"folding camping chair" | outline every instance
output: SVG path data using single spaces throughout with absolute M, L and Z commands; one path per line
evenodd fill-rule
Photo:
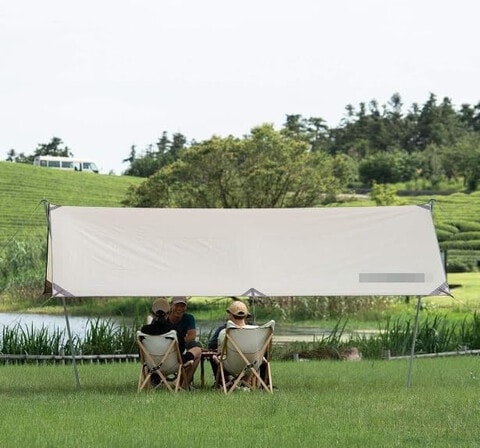
M 219 367 L 217 374 L 217 383 L 223 390 L 225 394 L 231 393 L 240 385 L 251 390 L 259 388 L 273 393 L 273 389 L 270 365 L 270 360 L 272 348 L 273 333 L 275 321 L 271 321 L 261 326 L 254 326 L 238 327 L 231 321 L 227 322 L 223 341 L 219 340 L 220 353 L 218 357 Z M 227 375 L 233 375 L 232 384 Z M 261 373 L 261 368 L 265 371 L 263 379 Z
M 141 367 L 138 384 L 138 391 L 144 389 L 157 388 L 163 385 L 169 390 L 177 392 L 184 384 L 185 374 L 177 338 L 176 330 L 172 330 L 167 333 L 159 335 L 149 335 L 137 330 L 137 341 L 141 363 Z M 155 382 L 152 384 L 152 377 Z

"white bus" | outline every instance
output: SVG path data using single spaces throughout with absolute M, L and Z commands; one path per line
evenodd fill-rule
M 68 170 L 88 172 L 98 173 L 98 169 L 96 163 L 90 160 L 66 157 L 42 155 L 43 156 L 35 156 L 33 164 L 37 166 L 55 168 Z

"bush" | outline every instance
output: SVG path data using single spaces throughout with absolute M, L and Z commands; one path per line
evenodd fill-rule
M 440 247 L 445 250 L 452 249 L 476 250 L 480 250 L 480 239 L 478 240 L 467 240 L 469 241 L 461 240 L 453 240 L 445 241 L 440 244 Z
M 0 292 L 7 290 L 13 294 L 17 299 L 24 300 L 30 299 L 39 295 L 43 289 L 46 254 L 46 244 L 41 238 L 33 238 L 26 241 L 12 240 L 3 248 L 3 252 L 0 256 Z
M 448 240 L 454 235 L 456 235 L 447 230 L 437 229 L 436 232 L 438 241 L 441 242 Z
M 475 240 L 480 241 L 480 231 L 463 231 L 461 232 L 451 236 L 451 239 L 454 240 L 474 241 Z
M 450 273 L 460 273 L 473 272 L 477 270 L 477 262 L 474 260 L 470 260 L 462 258 L 457 258 L 448 262 L 447 271 Z
M 479 222 L 469 221 L 460 221 L 455 223 L 456 227 L 462 232 L 476 231 L 480 232 L 480 224 Z

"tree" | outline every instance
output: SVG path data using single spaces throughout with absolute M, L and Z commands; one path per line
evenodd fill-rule
M 136 160 L 136 149 L 135 145 L 132 145 L 130 151 L 130 153 L 128 157 L 122 160 L 122 163 L 126 163 L 127 162 L 131 164 Z
M 16 151 L 14 149 L 10 149 L 7 154 L 6 162 L 14 162 L 16 157 Z
M 129 157 L 123 160 L 126 162 L 130 162 L 130 166 L 125 170 L 124 174 L 127 175 L 141 177 L 149 177 L 163 167 L 177 160 L 182 151 L 186 148 L 187 139 L 180 133 L 173 134 L 173 140 L 170 140 L 165 130 L 155 145 L 149 145 L 144 152 L 143 155 L 137 156 L 135 146 L 133 146 Z
M 480 102 L 472 107 L 467 104 L 462 104 L 460 112 L 460 119 L 461 121 L 469 131 L 480 132 Z
M 402 106 L 400 94 L 394 94 L 388 103 L 380 106 L 376 100 L 371 100 L 369 104 L 360 103 L 358 110 L 351 105 L 347 106 L 347 116 L 342 122 L 341 126 L 330 131 L 330 139 L 329 152 L 333 154 L 343 153 L 349 155 L 358 161 L 367 156 L 379 152 L 391 152 L 400 148 L 406 138 L 406 128 L 404 124 L 401 110 Z
M 43 143 L 38 145 L 33 154 L 29 155 L 25 155 L 24 153 L 16 154 L 14 150 L 9 150 L 9 157 L 15 155 L 14 160 L 17 163 L 21 163 L 32 164 L 34 159 L 36 156 L 45 155 L 67 157 L 73 157 L 73 154 L 68 147 L 64 145 L 63 140 L 57 137 L 53 137 L 49 143 Z
M 359 175 L 361 182 L 365 185 L 371 186 L 375 183 L 382 184 L 404 182 L 414 178 L 418 165 L 416 158 L 412 158 L 409 154 L 404 151 L 397 151 L 390 153 L 379 153 L 370 155 L 360 162 L 359 167 Z
M 193 145 L 182 153 L 178 160 L 162 168 L 137 188 L 131 187 L 124 202 L 124 205 L 142 207 L 203 207 L 207 208 L 300 207 L 312 206 L 321 202 L 338 191 L 339 184 L 332 174 L 332 160 L 324 154 L 310 152 L 308 144 L 274 130 L 271 125 L 263 125 L 253 129 L 250 134 L 240 139 L 232 137 L 223 138 L 217 137 Z
M 428 145 L 433 144 L 440 146 L 452 144 L 466 133 L 466 128 L 460 117 L 453 108 L 451 100 L 445 96 L 441 104 L 437 104 L 437 100 L 435 94 L 430 94 L 429 98 L 422 108 L 417 116 L 417 121 L 415 129 L 411 137 L 411 141 L 417 150 L 421 151 L 425 150 Z
M 344 154 L 338 154 L 333 158 L 332 165 L 332 173 L 339 183 L 342 188 L 346 188 L 351 187 L 358 181 L 358 164 L 353 158 L 348 155 Z
M 317 117 L 311 117 L 307 119 L 298 114 L 294 115 L 287 115 L 286 120 L 281 131 L 284 134 L 292 138 L 303 141 L 308 142 L 310 146 L 311 151 L 325 150 L 329 139 L 329 130 L 324 119 Z
M 421 177 L 426 180 L 429 180 L 433 188 L 438 188 L 442 180 L 443 180 L 447 177 L 451 178 L 456 177 L 452 169 L 453 165 L 449 165 L 445 160 L 442 154 L 443 151 L 441 147 L 435 144 L 429 144 L 423 152 L 417 152 L 413 154 L 420 154 L 420 163 L 419 165 L 421 173 Z M 447 172 L 445 168 L 450 169 Z
M 480 135 L 476 134 L 471 134 L 459 140 L 450 146 L 443 147 L 439 150 L 444 164 L 455 175 L 463 176 L 464 180 L 464 184 L 468 191 L 472 192 L 477 189 L 480 178 Z
M 397 198 L 395 189 L 392 185 L 380 184 L 374 183 L 370 195 L 375 202 L 377 206 L 389 206 L 393 205 L 397 202 Z
M 63 140 L 57 137 L 53 137 L 49 143 L 45 144 L 39 144 L 36 149 L 33 155 L 32 160 L 36 156 L 42 155 L 46 155 L 64 157 L 73 157 L 73 154 L 68 147 L 64 145 Z

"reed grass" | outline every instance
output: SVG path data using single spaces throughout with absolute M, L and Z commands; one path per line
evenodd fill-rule
M 53 355 L 72 354 L 72 346 L 76 354 L 89 355 L 122 354 L 137 353 L 136 338 L 136 330 L 142 325 L 137 321 L 130 323 L 123 322 L 119 324 L 109 319 L 88 320 L 84 338 L 74 336 L 70 344 L 65 330 L 55 328 L 51 329 L 44 326 L 37 328 L 24 326 L 17 324 L 11 328 L 7 326 L 3 328 L 0 340 L 0 354 Z M 370 334 L 344 333 L 349 319 L 339 319 L 331 330 L 318 338 L 313 342 L 295 342 L 276 347 L 273 353 L 274 359 L 287 360 L 297 356 L 304 358 L 340 358 L 347 349 L 354 347 L 358 348 L 365 359 L 381 359 L 387 349 L 391 356 L 403 356 L 410 353 L 414 330 L 414 317 L 406 319 L 389 319 L 384 327 Z M 474 312 L 471 316 L 465 317 L 462 322 L 450 321 L 446 315 L 428 315 L 420 320 L 416 341 L 416 353 L 437 353 L 467 349 L 480 349 L 480 314 Z M 207 344 L 209 334 L 199 337 L 203 346 Z
M 427 447 L 478 447 L 478 391 L 480 379 L 480 366 L 478 357 L 415 360 L 412 387 L 406 388 L 407 361 L 340 362 L 336 361 L 272 362 L 274 383 L 279 389 L 272 395 L 259 392 L 237 392 L 227 397 L 211 388 L 173 394 L 164 390 L 136 393 L 139 364 L 101 365 L 79 366 L 81 388 L 77 391 L 71 366 L 2 366 L 0 378 L 1 416 L 0 422 L 2 446 L 69 447 L 143 447 L 147 446 L 216 447 L 276 446 L 281 447 Z

